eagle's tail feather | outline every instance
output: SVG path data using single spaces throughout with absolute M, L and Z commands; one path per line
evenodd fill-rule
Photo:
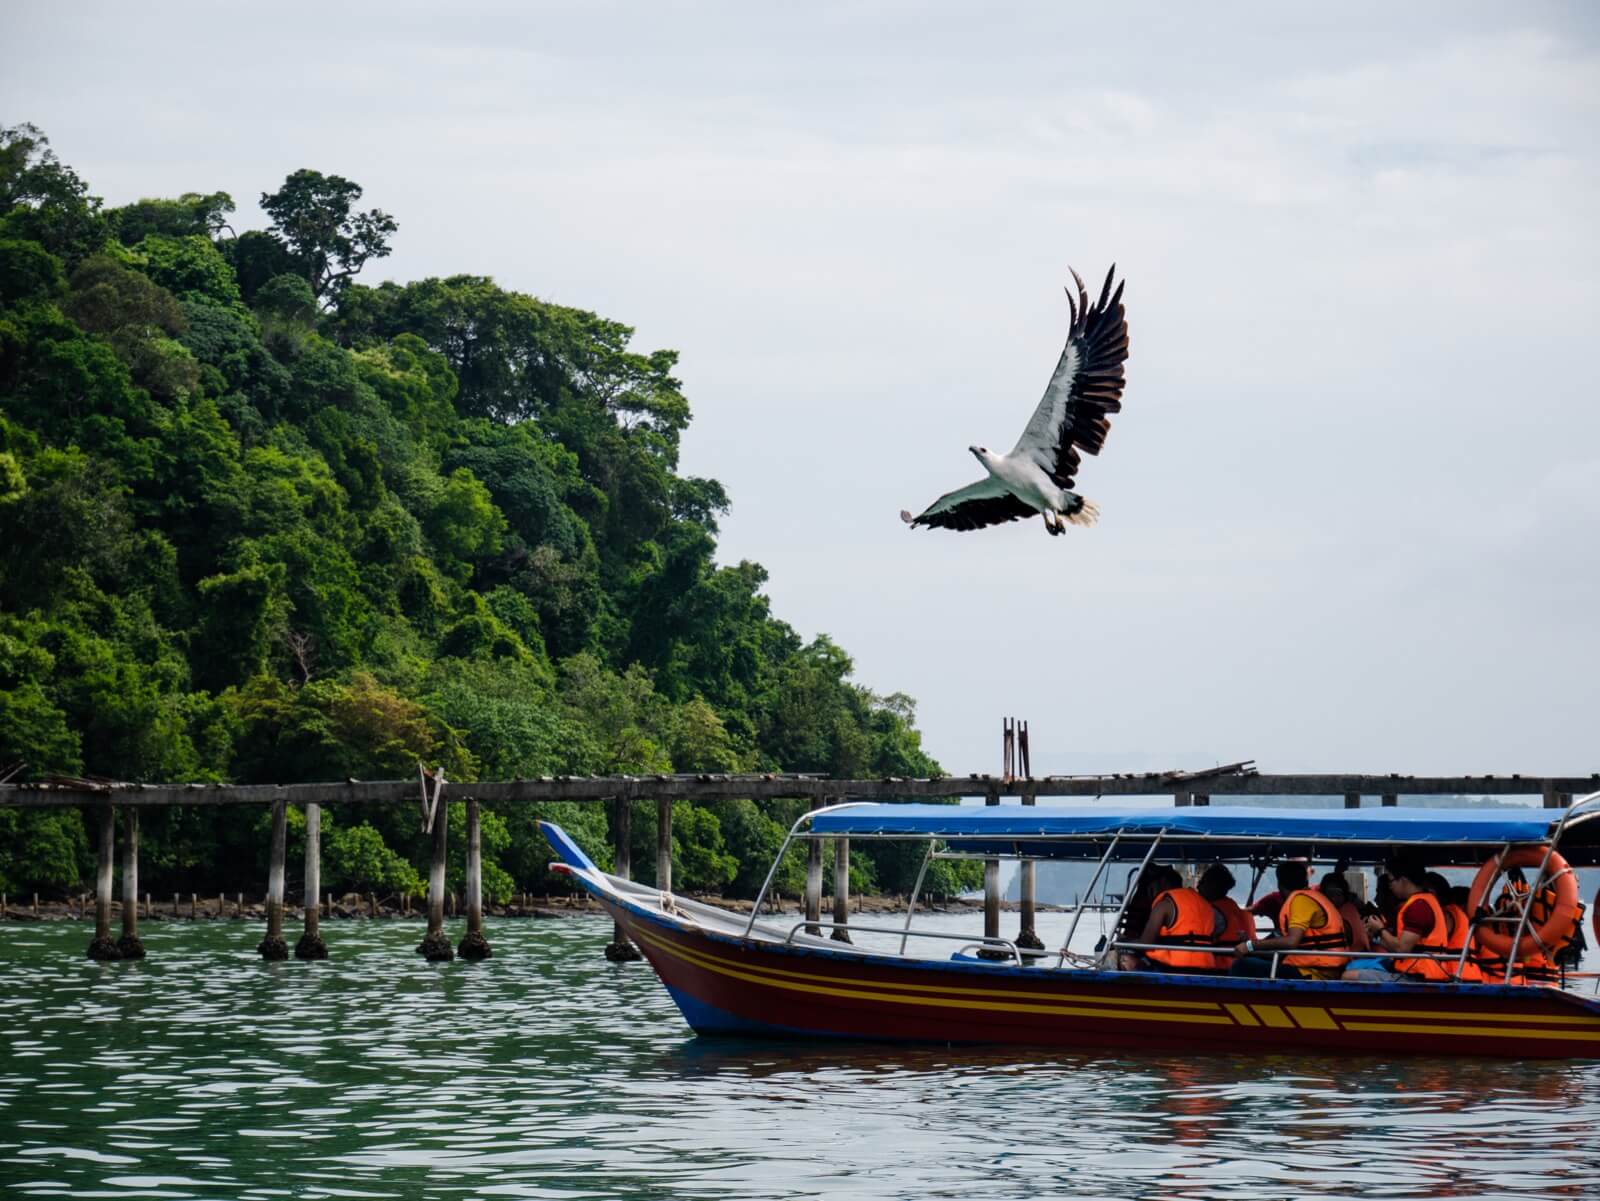
M 914 521 L 913 515 L 907 510 L 900 510 L 900 516 L 903 522 L 910 524 Z
M 1063 513 L 1065 520 L 1075 526 L 1086 527 L 1094 526 L 1099 517 L 1099 510 L 1097 505 L 1086 498 L 1081 498 L 1078 506 Z

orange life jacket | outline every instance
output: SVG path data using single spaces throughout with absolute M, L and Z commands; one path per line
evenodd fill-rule
M 1241 907 L 1229 897 L 1223 897 L 1212 903 L 1215 910 L 1223 916 L 1225 924 L 1222 933 L 1216 938 L 1220 944 L 1230 947 L 1256 936 L 1255 916 Z M 1213 965 L 1218 971 L 1227 972 L 1234 958 L 1230 952 L 1220 952 L 1214 955 Z
M 1446 949 L 1459 955 L 1465 946 L 1470 923 L 1467 914 L 1460 906 L 1452 903 L 1441 907 L 1446 919 L 1447 936 Z M 1469 957 L 1463 962 L 1442 964 L 1453 979 L 1469 982 L 1483 982 L 1484 976 L 1478 965 Z
M 1345 950 L 1349 949 L 1349 940 L 1343 917 L 1338 908 L 1317 890 L 1309 888 L 1295 891 L 1286 896 L 1278 913 L 1277 923 L 1280 936 L 1289 934 L 1288 919 L 1294 899 L 1304 896 L 1316 902 L 1325 916 L 1325 925 L 1304 930 L 1299 944 L 1300 948 L 1314 949 L 1319 948 Z M 1293 967 L 1327 968 L 1341 968 L 1349 961 L 1345 957 L 1325 955 L 1296 953 L 1283 956 L 1282 963 Z
M 1156 898 L 1152 908 L 1158 906 L 1162 900 L 1171 898 L 1176 914 L 1170 923 L 1162 926 L 1157 933 L 1157 941 L 1210 947 L 1215 944 L 1215 909 L 1196 891 L 1188 887 L 1166 890 Z M 1172 967 L 1191 969 L 1211 969 L 1214 965 L 1214 955 L 1209 951 L 1162 949 L 1145 952 L 1152 961 Z
M 1448 942 L 1450 930 L 1443 908 L 1431 893 L 1420 890 L 1405 901 L 1396 914 L 1394 928 L 1397 938 L 1405 932 L 1404 918 L 1409 908 L 1417 903 L 1430 911 L 1434 919 L 1434 927 L 1426 942 L 1420 941 L 1413 947 L 1413 951 L 1442 952 L 1449 950 Z M 1393 960 L 1394 971 L 1433 981 L 1454 982 L 1453 965 L 1446 966 L 1441 960 L 1397 958 Z

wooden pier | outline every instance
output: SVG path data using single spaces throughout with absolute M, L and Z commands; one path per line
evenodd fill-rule
M 1574 794 L 1600 791 L 1600 773 L 1586 777 L 1264 774 L 1245 763 L 1199 772 L 1031 777 L 1022 754 L 1021 775 L 1006 774 L 916 779 L 852 779 L 790 774 L 703 774 L 640 776 L 566 777 L 451 783 L 424 771 L 419 780 L 333 782 L 283 785 L 145 784 L 76 780 L 0 785 L 0 808 L 82 807 L 97 814 L 99 834 L 95 933 L 87 954 L 98 959 L 136 958 L 145 954 L 137 933 L 139 814 L 145 808 L 224 805 L 270 806 L 271 824 L 265 936 L 257 949 L 266 960 L 285 959 L 289 952 L 283 933 L 287 806 L 300 804 L 305 810 L 304 933 L 294 953 L 300 959 L 319 960 L 328 955 L 320 934 L 320 810 L 325 805 L 410 805 L 422 801 L 423 830 L 431 835 L 426 935 L 417 950 L 431 960 L 482 960 L 492 953 L 482 929 L 480 803 L 593 802 L 615 805 L 616 874 L 631 875 L 631 811 L 636 801 L 657 805 L 657 878 L 664 892 L 671 889 L 672 801 L 741 798 L 757 801 L 807 799 L 812 809 L 849 801 L 922 801 L 980 797 L 989 805 L 1011 796 L 1030 806 L 1039 798 L 1170 797 L 1175 806 L 1209 805 L 1214 797 L 1341 797 L 1346 807 L 1358 807 L 1370 796 L 1391 807 L 1403 796 L 1537 796 L 1548 809 L 1566 807 Z M 445 936 L 445 871 L 448 831 L 446 791 L 466 801 L 467 931 L 458 949 Z M 833 936 L 848 942 L 849 845 L 838 839 L 833 858 Z M 819 840 L 808 843 L 804 921 L 822 923 L 823 848 Z M 110 938 L 117 809 L 124 814 L 122 938 Z M 985 933 L 995 937 L 999 929 L 998 871 L 985 869 Z M 1034 942 L 1032 879 L 1024 879 L 1020 937 Z M 618 962 L 639 957 L 618 930 L 605 953 Z

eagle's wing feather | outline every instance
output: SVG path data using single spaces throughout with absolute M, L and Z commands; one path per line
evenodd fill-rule
M 1042 397 L 1011 455 L 1028 455 L 1061 488 L 1070 488 L 1080 464 L 1079 450 L 1096 455 L 1103 446 L 1110 425 L 1107 414 L 1120 412 L 1128 338 L 1120 281 L 1112 292 L 1115 264 L 1107 275 L 1098 301 L 1091 307 L 1081 277 L 1071 272 L 1077 287 L 1076 302 L 1068 289 L 1072 318 L 1065 346 Z
M 1037 511 L 1008 491 L 1005 486 L 992 476 L 987 477 L 941 496 L 919 515 L 913 517 L 907 512 L 902 512 L 902 518 L 912 525 L 965 531 L 1033 516 Z

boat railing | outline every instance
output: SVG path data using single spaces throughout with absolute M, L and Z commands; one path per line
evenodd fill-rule
M 1251 957 L 1271 956 L 1272 962 L 1269 978 L 1276 979 L 1278 969 L 1284 957 L 1312 955 L 1345 959 L 1395 958 L 1412 959 L 1424 959 L 1452 962 L 1460 966 L 1465 959 L 1459 951 L 1439 952 L 1412 951 L 1402 952 L 1383 951 L 1375 948 L 1366 950 L 1347 950 L 1319 947 L 1314 949 L 1283 948 L 1267 951 L 1253 952 Z M 1108 945 L 1107 951 L 1131 950 L 1192 951 L 1231 954 L 1237 944 L 1216 945 L 1180 943 L 1151 943 L 1115 941 Z
M 803 931 L 809 933 L 822 929 L 838 929 L 853 933 L 871 933 L 898 936 L 904 941 L 909 938 L 929 938 L 963 942 L 968 947 L 991 947 L 1004 950 L 1020 964 L 1024 961 L 1023 954 L 1012 940 L 987 936 L 976 938 L 970 933 L 962 933 L 911 929 L 907 928 L 864 925 L 857 922 L 850 923 L 821 920 L 803 920 L 794 924 L 785 938 L 785 945 L 792 945 L 797 934 Z

